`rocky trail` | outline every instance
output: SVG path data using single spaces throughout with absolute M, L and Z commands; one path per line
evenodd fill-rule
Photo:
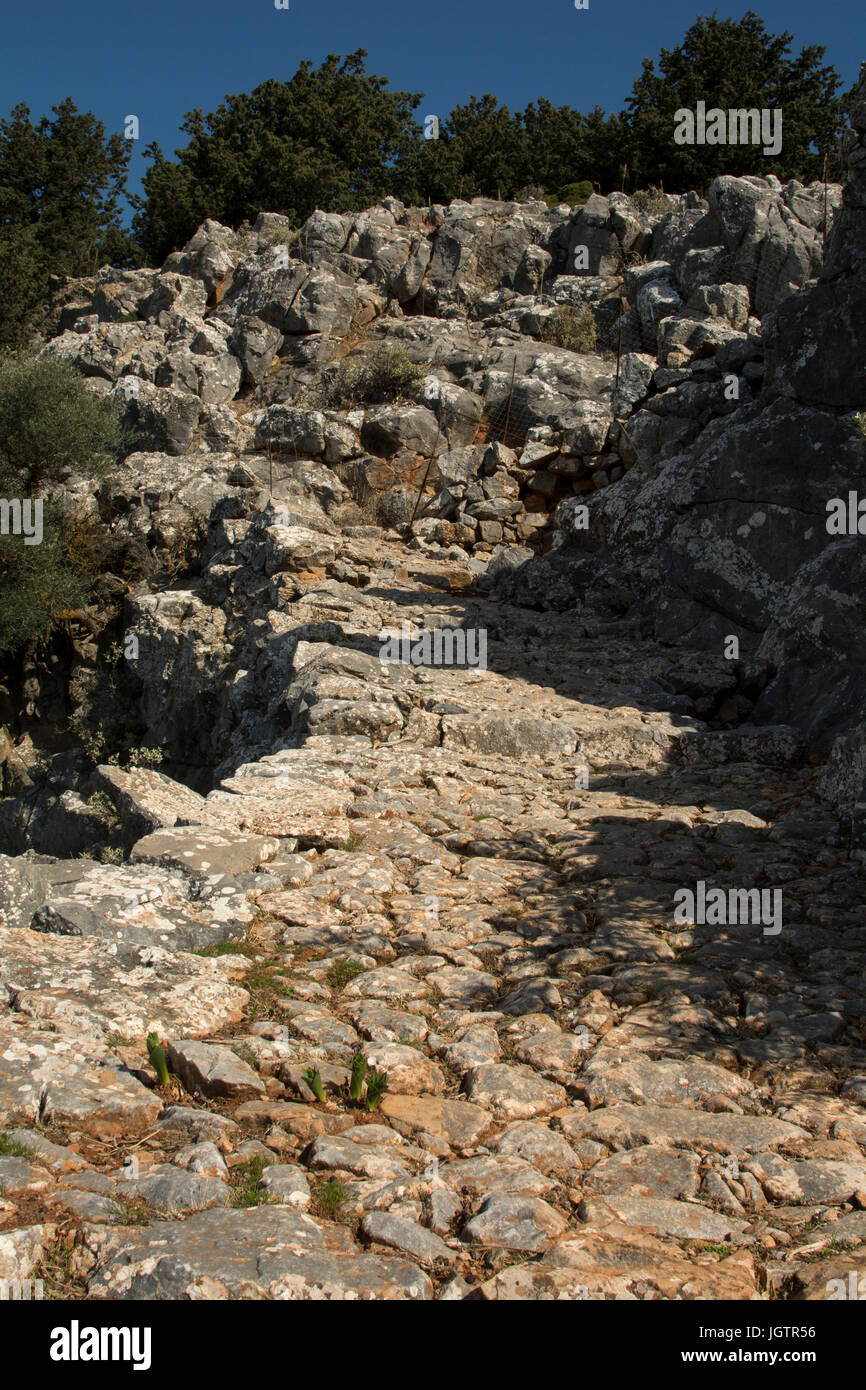
M 816 776 L 793 729 L 712 729 L 682 707 L 724 685 L 723 664 L 686 649 L 658 648 L 615 622 L 576 631 L 570 617 L 529 613 L 473 591 L 459 562 L 361 536 L 341 556 L 366 578 L 363 588 L 313 578 L 292 601 L 293 616 L 340 622 L 341 637 L 296 651 L 297 682 L 317 715 L 303 744 L 240 765 L 204 798 L 153 770 L 102 768 L 129 825 L 148 826 L 123 866 L 28 857 L 4 860 L 0 1108 L 5 1123 L 0 1171 L 0 1277 L 42 1277 L 52 1295 L 100 1298 L 652 1299 L 825 1297 L 828 1280 L 866 1267 L 866 1171 L 863 871 L 813 787 Z M 407 622 L 413 631 L 465 625 L 487 632 L 487 670 L 380 663 L 378 634 Z M 703 879 L 708 885 L 782 888 L 782 926 L 677 924 L 673 895 Z M 353 1056 L 388 1076 L 377 1109 L 347 1098 Z M 167 1042 L 171 1085 L 159 1088 L 142 1043 L 152 1028 Z M 303 1074 L 317 1068 L 326 1098 L 319 1103 Z
M 182 1300 L 826 1300 L 866 1287 L 866 692 L 863 526 L 866 486 L 866 66 L 844 144 L 846 186 L 721 176 L 707 195 L 593 196 L 578 208 L 486 200 L 312 215 L 299 231 L 271 212 L 236 230 L 209 221 L 159 269 L 115 270 L 62 284 L 36 349 L 73 365 L 135 432 L 135 447 L 97 488 L 73 474 L 62 483 L 66 506 L 109 538 L 117 559 L 41 658 L 30 652 L 0 688 L 0 1292 L 38 1280 L 50 1298 Z

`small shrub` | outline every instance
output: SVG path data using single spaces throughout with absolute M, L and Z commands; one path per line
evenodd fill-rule
M 130 767 L 134 767 L 155 769 L 161 765 L 164 756 L 162 749 L 155 747 L 134 747 L 127 750 L 127 762 Z
M 36 357 L 26 352 L 0 353 L 0 493 L 17 488 L 27 494 L 70 471 L 91 477 L 106 472 L 118 455 L 122 437 L 117 404 L 112 399 L 98 396 L 88 388 L 82 375 L 71 365 L 52 357 Z
M 300 230 L 287 227 L 272 227 L 259 234 L 259 242 L 266 247 L 281 245 L 291 248 L 297 243 L 300 237 Z
M 363 845 L 365 837 L 355 832 L 351 832 L 347 838 L 342 843 L 340 847 L 344 852 L 353 852 L 358 849 Z
M 568 184 L 559 190 L 558 197 L 559 203 L 567 205 L 571 207 L 584 205 L 595 192 L 593 184 L 586 179 Z
M 232 1046 L 231 1050 L 236 1056 L 253 1070 L 257 1070 L 258 1062 L 255 1054 L 252 1048 L 247 1043 L 239 1043 Z
M 163 568 L 170 581 L 196 573 L 200 569 L 201 557 L 208 533 L 208 528 L 206 520 L 190 508 L 186 508 L 186 517 L 176 531 L 167 547 L 163 561 Z
M 344 362 L 333 371 L 327 374 L 307 398 L 309 404 L 331 409 L 344 409 L 363 404 L 380 404 L 393 402 L 412 394 L 421 385 L 428 373 L 428 365 L 414 363 L 404 349 L 381 347 L 359 366 Z
M 580 306 L 563 306 L 555 310 L 546 321 L 542 329 L 541 335 L 542 340 L 575 352 L 587 353 L 595 351 L 597 344 L 597 333 L 594 316 L 588 305 Z
M 110 825 L 116 823 L 118 819 L 116 808 L 107 794 L 101 791 L 97 791 L 90 796 L 87 802 L 88 808 L 92 811 L 102 820 Z
M 631 195 L 631 200 L 637 209 L 648 216 L 659 216 L 665 214 L 669 209 L 668 198 L 661 189 L 651 185 L 647 190 L 638 190 Z
M 234 941 L 224 941 L 209 945 L 193 953 L 200 957 L 207 958 L 219 958 L 225 955 L 241 955 L 249 958 L 253 954 L 251 948 L 242 942 Z
M 102 562 L 100 528 L 93 522 L 79 518 L 49 499 L 43 499 L 42 539 L 39 544 L 25 544 L 22 535 L 0 535 L 0 652 L 14 652 L 27 643 L 46 639 L 64 618 L 79 611 L 87 601 Z M 0 495 L 24 498 L 24 492 L 7 475 L 7 488 L 0 487 Z

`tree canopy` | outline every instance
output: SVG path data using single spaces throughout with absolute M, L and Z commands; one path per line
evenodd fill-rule
M 136 251 L 120 220 L 131 147 L 119 132 L 107 135 L 103 124 L 91 113 L 80 113 L 69 97 L 34 124 L 28 106 L 19 103 L 0 124 L 0 258 L 6 267 L 0 290 L 0 345 L 20 343 L 33 312 L 47 296 L 50 275 L 80 275 L 91 273 L 108 260 L 132 261 Z
M 834 154 L 844 106 L 836 94 L 842 82 L 832 67 L 821 65 L 826 49 L 819 46 L 804 47 L 798 57 L 790 57 L 791 33 L 770 34 L 758 15 L 750 11 L 739 21 L 708 16 L 699 18 L 675 49 L 662 49 L 657 63 L 645 58 L 624 114 L 632 175 L 638 183 L 662 184 L 671 193 L 705 188 L 722 174 L 776 174 L 783 182 L 795 177 L 805 182 L 822 177 L 824 154 Z M 695 110 L 699 101 L 724 111 L 746 109 L 783 110 L 783 146 L 778 157 L 764 157 L 760 145 L 678 145 L 673 142 L 674 119 L 677 109 Z
M 700 16 L 677 46 L 645 60 L 623 111 L 611 114 L 596 106 L 587 113 L 540 98 L 515 112 L 490 93 L 474 96 L 439 119 L 438 139 L 425 139 L 420 94 L 391 89 L 387 78 L 366 72 L 366 50 L 328 58 L 317 67 L 304 60 L 289 81 L 269 79 L 247 94 L 227 95 L 214 112 L 188 111 L 181 128 L 188 141 L 169 159 L 157 144 L 150 145 L 142 195 L 126 198 L 135 211 L 132 236 L 121 221 L 131 145 L 119 132 L 108 135 L 93 113 L 79 113 L 69 97 L 36 123 L 23 103 L 0 123 L 0 254 L 7 269 L 0 286 L 0 346 L 21 342 L 38 306 L 47 299 L 51 275 L 91 274 L 102 263 L 160 263 L 209 217 L 235 227 L 264 210 L 283 213 L 298 227 L 314 210 L 351 211 L 377 203 L 390 193 L 414 204 L 480 196 L 511 198 L 527 189 L 543 190 L 551 203 L 576 184 L 607 191 L 661 185 L 669 192 L 704 191 L 719 174 L 776 174 L 783 179 L 820 179 L 827 154 L 832 178 L 840 175 L 834 154 L 845 111 L 837 72 L 824 63 L 825 49 L 812 44 L 793 55 L 791 33 L 772 34 L 751 10 L 739 20 Z M 675 112 L 696 109 L 698 101 L 726 110 L 783 110 L 783 145 L 778 157 L 765 157 L 759 144 L 675 144 Z

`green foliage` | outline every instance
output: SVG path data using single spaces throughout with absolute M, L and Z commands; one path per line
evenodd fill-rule
M 388 1088 L 388 1074 L 373 1068 L 368 1072 L 366 1080 L 367 1086 L 365 1107 L 369 1113 L 378 1109 L 382 1099 Z
M 9 1138 L 7 1134 L 0 1132 L 0 1157 L 18 1157 L 28 1159 L 34 1157 L 33 1151 L 27 1147 Z
M 366 972 L 367 967 L 357 961 L 344 959 L 334 962 L 328 967 L 325 978 L 328 985 L 335 990 L 341 990 L 353 979 L 359 975 Z
M 345 409 L 364 404 L 390 403 L 416 391 L 427 375 L 427 365 L 414 363 L 404 349 L 382 346 L 359 366 L 343 362 L 334 370 L 325 374 L 315 388 L 306 394 L 305 401 L 313 407 L 328 409 Z
M 668 201 L 662 189 L 652 186 L 647 189 L 635 191 L 631 196 L 632 201 L 639 210 L 649 216 L 655 216 L 664 215 L 669 209 Z
M 313 1206 L 316 1214 L 321 1218 L 336 1221 L 340 1220 L 340 1210 L 349 1197 L 348 1187 L 342 1182 L 335 1179 L 331 1179 L 313 1189 Z
M 368 1068 L 368 1064 L 362 1053 L 358 1052 L 354 1055 L 351 1066 L 349 1093 L 350 1099 L 355 1102 L 360 1102 L 362 1095 L 364 1083 Z
M 588 179 L 568 184 L 559 190 L 557 197 L 557 203 L 566 205 L 570 207 L 581 206 L 586 203 L 596 190 Z
M 14 535 L 0 535 L 0 653 L 12 653 L 28 643 L 47 638 L 64 612 L 79 608 L 86 600 L 96 573 L 95 567 L 74 552 L 74 520 L 55 503 L 45 502 L 43 514 L 43 539 L 39 545 L 25 545 L 23 537 Z
M 91 762 L 117 767 L 134 767 L 159 768 L 164 756 L 161 748 L 138 747 L 133 744 L 123 716 L 119 714 L 113 704 L 122 697 L 116 684 L 110 682 L 104 696 L 111 706 L 111 727 L 100 724 L 93 728 L 86 727 L 78 716 L 74 716 L 71 722 L 84 752 Z
M 302 1078 L 312 1092 L 316 1100 L 321 1103 L 326 1102 L 326 1096 L 320 1073 L 316 1067 L 311 1067 L 302 1072 Z
M 105 792 L 97 791 L 90 796 L 87 801 L 88 808 L 108 825 L 116 824 L 118 820 L 117 810 L 110 798 Z
M 160 1041 L 156 1032 L 151 1032 L 147 1037 L 146 1041 L 148 1056 L 156 1074 L 158 1082 L 161 1087 L 167 1087 L 170 1083 L 170 1078 L 164 1046 Z
M 141 747 L 129 747 L 127 754 L 127 765 L 133 767 L 155 769 L 159 767 L 163 761 L 164 757 L 163 751 L 158 747 Z
M 226 955 L 239 955 L 250 958 L 253 954 L 251 948 L 243 942 L 229 940 L 211 944 L 192 953 L 204 958 L 219 958 Z
M 0 352 L 0 490 L 18 489 L 25 494 L 47 482 L 56 480 L 68 471 L 93 476 L 105 472 L 116 458 L 123 438 L 116 403 L 89 390 L 81 374 L 69 364 L 52 357 L 37 357 L 25 352 Z
M 139 201 L 135 228 L 148 253 L 158 264 L 172 248 L 182 245 L 206 216 L 236 227 L 243 219 L 254 220 L 263 206 L 286 215 L 298 226 L 317 208 L 351 210 L 371 206 L 396 189 L 421 132 L 412 115 L 421 95 L 387 90 L 387 80 L 365 71 L 366 50 L 361 49 L 342 59 L 332 53 L 317 69 L 305 60 L 288 83 L 269 79 L 247 94 L 227 95 L 216 111 L 205 115 L 199 108 L 188 113 L 182 127 L 190 142 L 169 162 L 155 144 L 144 151 L 152 161 L 144 180 L 146 199 Z
M 261 233 L 259 239 L 267 247 L 278 246 L 294 247 L 300 239 L 300 230 L 287 227 L 272 227 Z
M 580 306 L 563 306 L 555 310 L 544 323 L 541 334 L 542 340 L 572 351 L 584 353 L 595 351 L 597 344 L 597 334 L 595 321 L 592 311 L 588 305 Z
M 276 1161 L 262 1154 L 256 1154 L 246 1162 L 236 1165 L 231 1171 L 230 1183 L 231 1191 L 231 1206 L 237 1208 L 248 1208 L 269 1204 L 272 1200 L 270 1194 L 259 1186 L 264 1170 Z
M 253 1070 L 256 1070 L 258 1065 L 256 1055 L 249 1044 L 241 1042 L 232 1046 L 231 1050 L 236 1056 Z
M 628 100 L 627 128 L 629 160 L 635 182 L 662 182 L 666 188 L 679 191 L 704 190 L 720 175 L 775 174 L 784 182 L 795 177 L 807 182 L 822 177 L 824 153 L 835 153 L 844 104 L 835 95 L 842 82 L 833 68 L 821 65 L 826 49 L 815 45 L 803 48 L 797 57 L 790 56 L 792 33 L 771 34 L 757 14 L 749 10 L 740 21 L 703 15 L 688 30 L 680 46 L 662 50 L 657 61 L 643 59 L 643 70 Z M 675 145 L 673 137 L 677 109 L 696 110 L 698 100 L 722 109 L 783 109 L 783 149 L 778 157 L 764 157 L 760 145 Z
M 132 146 L 118 131 L 107 137 L 104 125 L 91 113 L 80 113 L 69 97 L 53 108 L 53 115 L 33 122 L 29 108 L 21 102 L 0 123 L 0 200 L 3 206 L 0 253 L 4 268 L 0 293 L 0 346 L 23 343 L 38 308 L 49 296 L 51 275 L 77 276 L 94 273 L 105 262 L 135 264 L 140 253 L 120 223 L 120 209 Z
M 363 846 L 366 837 L 353 831 L 349 835 L 342 843 L 340 847 L 343 852 L 353 852 Z

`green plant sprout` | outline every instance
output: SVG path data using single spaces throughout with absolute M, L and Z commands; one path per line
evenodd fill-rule
M 326 1102 L 326 1097 L 320 1073 L 317 1068 L 311 1067 L 302 1072 L 302 1076 L 304 1081 L 313 1093 L 316 1100 L 321 1103 Z
M 365 1104 L 368 1112 L 372 1112 L 377 1109 L 388 1087 L 388 1074 L 373 1068 L 367 1073 L 367 1091 Z
M 151 1032 L 147 1037 L 147 1050 L 150 1061 L 155 1070 L 158 1082 L 161 1087 L 167 1087 L 170 1083 L 170 1079 L 165 1050 L 163 1045 L 160 1041 L 156 1032 Z
M 352 1101 L 361 1102 L 364 1081 L 368 1071 L 368 1065 L 362 1053 L 358 1052 L 354 1056 L 352 1061 L 349 1093 Z

